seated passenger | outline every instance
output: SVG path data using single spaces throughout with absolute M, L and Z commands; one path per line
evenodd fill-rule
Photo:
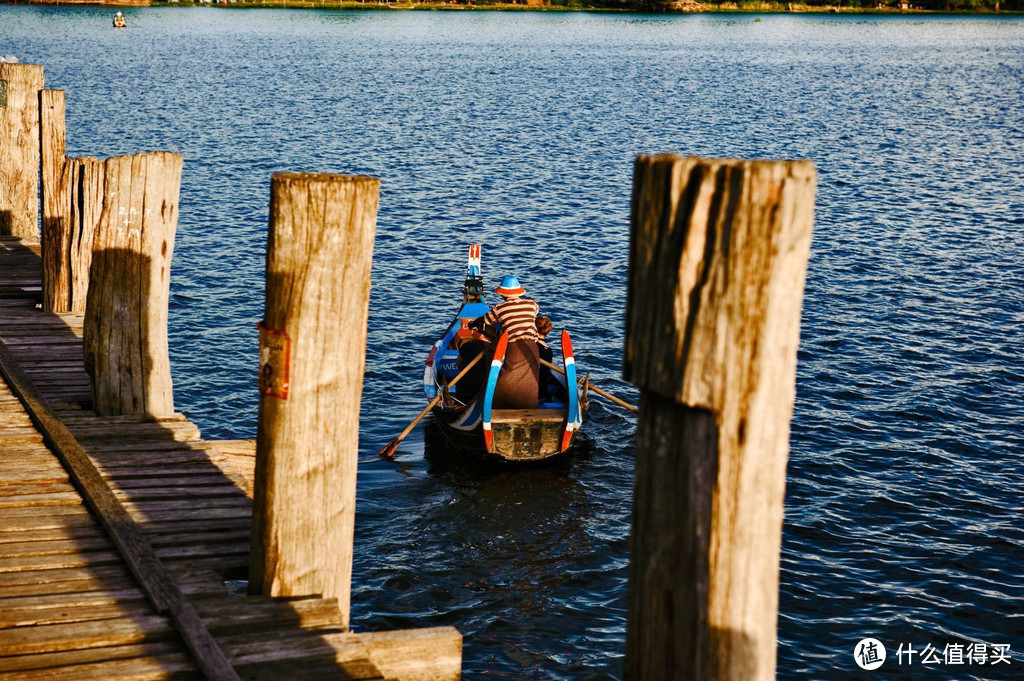
M 535 301 L 524 298 L 525 290 L 514 275 L 505 276 L 495 292 L 505 299 L 471 324 L 477 327 L 483 324 L 499 325 L 502 332 L 508 332 L 508 345 L 502 370 L 495 390 L 493 404 L 495 408 L 517 409 L 534 408 L 538 405 L 540 367 L 538 342 L 539 336 L 536 324 L 539 308 Z

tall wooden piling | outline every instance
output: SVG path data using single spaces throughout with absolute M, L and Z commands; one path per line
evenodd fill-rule
M 38 240 L 38 177 L 40 161 L 39 122 L 39 93 L 44 83 L 43 67 L 37 65 L 0 63 L 0 236 L 13 235 Z
M 284 173 L 272 177 L 265 313 L 260 330 L 260 387 L 250 580 L 250 592 L 276 596 L 320 595 L 337 598 L 344 623 L 348 626 L 354 525 L 359 413 L 365 358 L 369 289 L 379 184 L 376 178 Z
M 637 438 L 626 677 L 634 681 L 684 678 L 761 680 L 774 679 L 779 563 L 789 428 L 795 394 L 795 374 L 802 296 L 813 221 L 815 174 L 812 162 L 759 162 L 658 156 L 637 158 L 635 167 L 624 376 L 642 389 Z
M 174 414 L 167 335 L 170 266 L 177 222 L 182 156 L 168 151 L 111 158 L 104 162 L 103 205 L 93 244 L 83 338 L 86 369 L 93 380 L 93 409 L 100 415 L 146 414 L 166 417 Z
M 74 243 L 71 237 L 69 187 L 61 188 L 61 178 L 64 168 L 66 145 L 65 112 L 65 93 L 61 90 L 40 90 L 39 95 L 40 126 L 41 192 L 41 237 L 43 264 L 43 309 L 47 312 L 84 311 L 84 293 L 80 309 L 76 310 L 71 306 L 71 287 L 67 276 L 70 272 L 69 259 Z
M 54 197 L 44 189 L 44 213 L 42 228 L 43 290 L 43 307 L 47 312 L 85 312 L 94 239 L 102 216 L 106 186 L 106 163 L 93 157 L 64 158 Z M 55 202 L 49 209 L 45 206 L 51 199 Z
M 39 90 L 40 142 L 42 210 L 43 222 L 59 213 L 61 203 L 59 197 L 58 187 L 64 162 L 66 148 L 65 93 L 61 90 Z

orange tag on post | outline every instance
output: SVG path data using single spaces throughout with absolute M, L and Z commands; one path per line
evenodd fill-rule
M 259 331 L 259 352 L 260 356 L 259 387 L 259 393 L 287 400 L 289 389 L 290 341 L 288 335 L 283 331 L 272 329 L 260 322 L 256 324 Z

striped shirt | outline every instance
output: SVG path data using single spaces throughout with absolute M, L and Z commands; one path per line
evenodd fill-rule
M 485 322 L 492 325 L 499 324 L 502 330 L 508 332 L 509 342 L 524 340 L 537 341 L 539 336 L 535 321 L 539 311 L 539 306 L 535 301 L 521 298 L 512 298 L 498 304 L 486 313 L 483 318 Z

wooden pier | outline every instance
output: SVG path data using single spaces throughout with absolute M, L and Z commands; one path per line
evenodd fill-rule
M 345 628 L 336 599 L 229 596 L 224 578 L 245 578 L 249 562 L 255 441 L 203 441 L 198 428 L 180 414 L 159 418 L 140 416 L 99 417 L 90 409 L 91 387 L 82 362 L 82 313 L 47 314 L 38 309 L 42 284 L 39 244 L 19 237 L 0 237 L 0 630 L 0 677 L 27 679 L 113 679 L 214 678 L 190 653 L 186 638 L 217 645 L 240 679 L 458 679 L 462 640 L 453 628 L 356 634 Z M 143 539 L 143 546 L 118 547 L 92 508 L 106 497 L 115 499 Z M 178 589 L 198 615 L 199 630 L 183 632 L 173 616 L 156 608 L 146 591 Z M 149 584 L 154 574 L 132 574 L 147 544 L 174 584 Z M 76 482 L 64 464 L 93 466 L 99 479 Z M 74 463 L 76 444 L 87 460 Z M 47 428 L 65 431 L 44 435 Z
M 283 303 L 268 302 L 264 335 L 284 348 L 261 365 L 258 441 L 204 441 L 196 425 L 174 410 L 167 337 L 169 275 L 177 221 L 182 159 L 177 153 L 159 152 L 107 159 L 65 158 L 64 92 L 44 89 L 42 66 L 0 63 L 0 427 L 0 677 L 24 679 L 288 679 L 391 679 L 409 681 L 450 681 L 460 678 L 462 636 L 452 627 L 356 634 L 349 624 L 349 609 L 362 364 L 379 181 L 375 179 L 312 175 L 275 176 L 268 264 L 268 292 L 282 291 Z M 350 332 L 345 351 L 361 350 L 351 369 L 330 363 L 338 337 L 317 334 L 337 314 Z M 228 580 L 246 580 L 250 596 L 228 593 Z M 326 386 L 317 377 L 340 367 L 339 379 Z M 314 245 L 320 239 L 332 245 L 305 251 L 292 244 Z M 291 235 L 304 228 L 310 239 L 297 241 Z

